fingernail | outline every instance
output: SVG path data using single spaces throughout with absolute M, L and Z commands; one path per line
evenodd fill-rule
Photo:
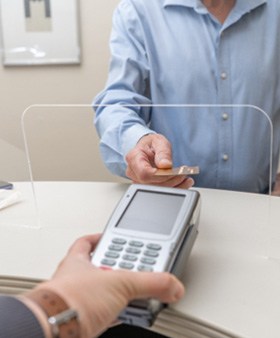
M 174 291 L 174 301 L 177 301 L 182 298 L 183 295 L 185 290 L 184 291 L 184 287 L 182 285 L 178 285 Z
M 159 163 L 161 167 L 166 167 L 170 168 L 168 167 L 172 166 L 172 162 L 168 159 L 163 158 L 159 160 Z
M 194 184 L 195 183 L 193 179 L 190 177 L 187 179 L 188 185 L 188 187 L 191 188 Z

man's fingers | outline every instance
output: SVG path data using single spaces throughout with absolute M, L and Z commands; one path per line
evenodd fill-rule
M 171 145 L 167 139 L 163 135 L 157 134 L 150 134 L 142 137 L 137 144 L 136 147 L 129 152 L 126 157 L 127 167 L 126 174 L 134 183 L 150 184 L 169 187 L 176 187 L 186 189 L 192 187 L 194 183 L 193 179 L 182 175 L 167 176 L 155 175 L 157 169 L 165 169 L 172 168 L 172 152 Z
M 136 182 L 141 183 L 152 183 L 152 180 L 157 168 L 166 169 L 172 167 L 172 159 L 171 146 L 168 140 L 163 136 L 159 134 L 149 134 L 151 135 L 146 135 L 140 139 L 135 148 L 130 151 L 126 156 L 127 168 L 126 175 L 131 179 Z M 159 183 L 162 179 L 158 179 Z
M 194 185 L 195 181 L 194 182 L 193 178 L 189 177 L 185 177 L 185 179 L 178 185 L 177 185 L 173 187 L 184 189 L 188 189 L 192 187 Z
M 146 147 L 142 148 L 138 147 L 134 149 L 127 155 L 126 159 L 128 164 L 128 166 L 126 171 L 126 175 L 132 180 L 140 183 L 148 181 L 155 174 L 156 170 L 157 169 L 152 166 L 151 162 L 153 162 L 153 158 L 151 158 L 151 150 L 150 150 Z

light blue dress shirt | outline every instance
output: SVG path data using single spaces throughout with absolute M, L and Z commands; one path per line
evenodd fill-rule
M 184 165 L 199 165 L 201 173 L 194 177 L 196 186 L 256 192 L 264 192 L 269 186 L 271 128 L 269 121 L 273 123 L 273 179 L 278 165 L 280 134 L 280 0 L 237 0 L 235 6 L 224 23 L 220 24 L 206 9 L 200 0 L 122 0 L 114 13 L 110 46 L 112 55 L 108 80 L 105 88 L 95 99 L 96 118 L 95 123 L 101 139 L 100 147 L 103 158 L 108 168 L 115 174 L 125 176 L 125 154 L 135 146 L 140 137 L 148 133 L 155 132 L 165 135 L 172 145 L 174 166 Z M 198 104 L 203 106 L 198 107 L 188 106 Z M 268 119 L 262 111 L 267 113 Z

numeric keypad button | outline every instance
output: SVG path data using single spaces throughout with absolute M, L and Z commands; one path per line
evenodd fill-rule
M 140 248 L 144 246 L 144 243 L 140 241 L 132 240 L 130 242 L 129 240 L 129 245 L 135 247 Z
M 142 257 L 140 261 L 145 264 L 152 265 L 154 265 L 156 262 L 156 260 L 152 258 L 144 257 Z
M 115 244 L 111 244 L 110 246 L 109 244 L 109 250 L 120 252 L 123 250 L 123 246 Z
M 120 262 L 119 267 L 125 269 L 132 270 L 134 268 L 134 264 L 130 262 L 126 262 L 122 261 L 124 262 Z
M 129 254 L 126 254 L 122 256 L 123 259 L 128 261 L 132 261 L 133 262 L 137 260 L 137 256 Z
M 113 238 L 112 241 L 112 243 L 120 245 L 122 245 L 126 244 L 127 241 L 125 239 L 121 238 Z
M 150 266 L 144 265 L 139 265 L 137 269 L 139 270 L 137 271 L 143 271 L 152 272 L 153 270 L 154 269 Z
M 144 255 L 146 256 L 155 258 L 159 256 L 159 253 L 157 251 L 151 250 L 146 250 L 145 252 L 144 250 Z
M 105 258 L 101 260 L 101 264 L 103 265 L 110 266 L 114 266 L 116 263 L 116 261 L 112 259 L 109 259 Z
M 108 251 L 105 253 L 105 257 L 110 258 L 116 259 L 119 258 L 120 254 L 114 251 Z
M 127 247 L 125 251 L 128 253 L 132 254 L 136 254 L 137 255 L 141 253 L 141 250 L 137 248 L 133 247 Z
M 157 250 L 157 251 L 161 250 L 162 246 L 161 248 L 161 245 L 154 243 L 150 243 L 148 244 L 147 245 L 147 249 L 153 250 Z

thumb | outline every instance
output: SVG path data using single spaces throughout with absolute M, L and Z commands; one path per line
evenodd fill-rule
M 129 295 L 130 299 L 151 298 L 155 298 L 165 303 L 170 303 L 178 301 L 184 294 L 184 287 L 182 283 L 173 275 L 169 273 L 161 273 L 138 272 L 127 275 L 127 290 L 129 291 Z
M 158 137 L 153 139 L 153 141 L 154 159 L 156 167 L 162 169 L 167 169 L 172 168 L 172 151 L 170 142 L 163 136 L 162 135 L 158 135 Z
M 101 236 L 101 234 L 94 234 L 92 235 L 86 235 L 77 239 L 68 250 L 68 255 L 75 256 L 81 256 L 89 260 L 89 256 L 90 254 L 95 248 Z

